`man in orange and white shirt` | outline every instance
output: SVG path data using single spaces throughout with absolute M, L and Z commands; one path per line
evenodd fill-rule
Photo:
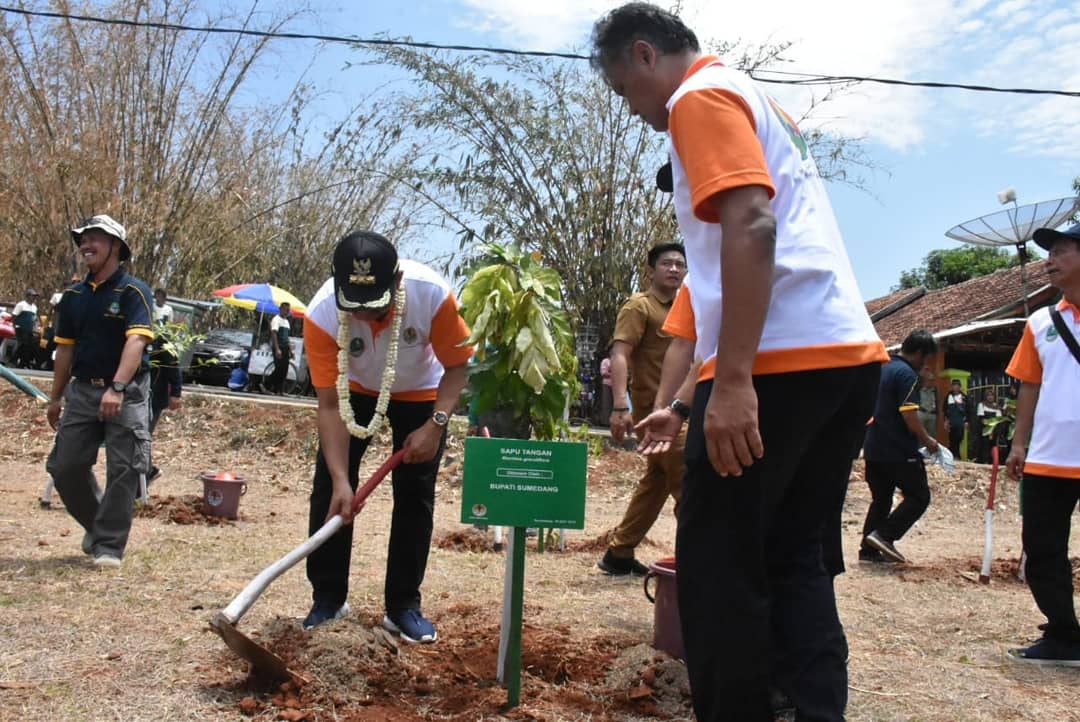
M 437 635 L 434 625 L 422 614 L 420 587 L 425 573 L 433 525 L 435 482 L 450 417 L 466 384 L 466 366 L 473 348 L 462 343 L 470 336 L 450 286 L 440 275 L 420 263 L 399 259 L 391 241 L 376 233 L 358 230 L 338 241 L 333 258 L 333 273 L 308 304 L 305 343 L 312 382 L 317 392 L 319 442 L 310 506 L 309 533 L 314 533 L 336 513 L 351 521 L 350 505 L 358 482 L 359 465 L 370 439 L 353 436 L 339 410 L 337 383 L 339 374 L 347 374 L 351 409 L 354 423 L 366 426 L 372 422 L 388 362 L 388 353 L 398 313 L 400 318 L 394 374 L 386 415 L 392 430 L 394 450 L 405 449 L 403 463 L 393 473 L 393 506 L 384 592 L 385 612 L 383 627 L 411 642 L 435 642 Z M 306 630 L 346 614 L 353 525 L 348 524 L 307 558 L 307 574 L 313 588 L 313 607 L 302 625 Z M 348 322 L 345 346 L 339 346 L 339 319 Z M 339 349 L 347 348 L 348 366 L 339 370 Z M 399 307 L 398 287 L 405 289 L 404 308 Z
M 1046 617 L 1042 638 L 1026 648 L 1008 650 L 1011 659 L 1036 664 L 1080 667 L 1080 627 L 1075 610 L 1073 576 L 1068 554 L 1071 517 L 1080 499 L 1080 347 L 1075 357 L 1067 338 L 1080 339 L 1080 223 L 1076 223 L 1062 233 L 1045 227 L 1034 232 L 1033 240 L 1049 253 L 1047 272 L 1051 284 L 1063 292 L 1063 298 L 1055 306 L 1039 309 L 1027 320 L 1021 341 L 1007 368 L 1007 374 L 1021 381 L 1016 408 L 1016 428 L 1005 468 L 1014 479 L 1023 473 L 1022 502 L 1024 511 L 1022 537 L 1027 559 L 1024 573 L 1036 603 Z
M 700 720 L 771 721 L 770 685 L 789 696 L 801 720 L 843 720 L 847 692 L 846 644 L 829 578 L 822 563 L 822 531 L 847 481 L 852 451 L 871 413 L 882 362 L 889 360 L 865 310 L 827 195 L 803 136 L 787 114 L 748 77 L 701 53 L 695 34 L 670 12 L 641 2 L 612 10 L 593 27 L 594 63 L 632 111 L 659 132 L 669 132 L 675 208 L 686 246 L 697 353 L 704 361 L 692 399 L 686 448 L 686 474 L 677 532 L 679 606 L 695 713 Z M 646 432 L 670 435 L 682 423 L 674 410 L 662 409 L 644 421 Z

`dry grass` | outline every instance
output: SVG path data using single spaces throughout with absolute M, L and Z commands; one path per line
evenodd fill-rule
M 0 720 L 391 720 L 442 719 L 635 720 L 686 717 L 685 692 L 677 664 L 640 646 L 651 638 L 652 612 L 638 580 L 606 578 L 595 568 L 597 541 L 618 521 L 641 464 L 635 455 L 613 451 L 591 461 L 586 530 L 570 534 L 567 553 L 529 554 L 526 575 L 526 667 L 522 708 L 502 711 L 505 694 L 493 681 L 496 634 L 502 590 L 503 556 L 466 543 L 433 545 L 425 587 L 424 609 L 439 625 L 441 640 L 431 648 L 404 647 L 396 654 L 369 645 L 370 629 L 380 619 L 390 488 L 378 489 L 356 521 L 350 600 L 354 614 L 305 636 L 295 631 L 311 597 L 302 569 L 294 569 L 273 584 L 238 625 L 245 631 L 286 649 L 313 681 L 301 689 L 264 691 L 248 688 L 244 668 L 206 624 L 261 569 L 300 542 L 305 532 L 315 434 L 311 409 L 187 398 L 184 411 L 166 417 L 155 444 L 156 461 L 166 474 L 151 490 L 160 511 L 201 493 L 200 471 L 225 468 L 250 479 L 236 522 L 176 524 L 152 509 L 136 520 L 124 567 L 115 572 L 96 571 L 78 549 L 82 530 L 62 509 L 40 510 L 37 503 L 51 437 L 39 408 L 11 389 L 0 390 L 0 503 L 0 635 Z M 903 570 L 852 564 L 836 584 L 851 648 L 850 720 L 1075 720 L 1080 672 L 1021 668 L 1004 661 L 1004 648 L 1034 637 L 1040 617 L 1026 589 L 1007 575 L 1019 548 L 1015 485 L 1003 486 L 997 519 L 995 579 L 985 588 L 961 577 L 981 556 L 985 469 L 965 465 L 957 477 L 934 476 L 935 501 L 919 525 L 899 545 L 917 563 Z M 460 523 L 460 442 L 454 441 L 440 482 L 435 533 L 440 539 L 475 538 Z M 868 497 L 857 468 L 845 515 L 847 552 L 852 559 Z M 673 553 L 674 521 L 665 511 L 640 554 L 647 560 Z M 369 454 L 368 468 L 385 454 L 385 442 Z

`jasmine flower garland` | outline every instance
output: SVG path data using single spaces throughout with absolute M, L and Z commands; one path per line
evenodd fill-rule
M 352 436 L 363 439 L 367 439 L 378 431 L 384 423 L 394 381 L 399 338 L 402 319 L 405 313 L 406 295 L 404 283 L 400 284 L 395 293 L 394 314 L 386 360 L 374 414 L 367 427 L 357 424 L 350 402 L 350 392 L 348 382 L 349 354 L 349 329 L 350 313 L 339 310 L 337 342 L 339 347 L 338 358 L 338 375 L 336 384 L 338 399 L 339 415 Z

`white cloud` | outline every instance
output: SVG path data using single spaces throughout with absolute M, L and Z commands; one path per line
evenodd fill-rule
M 1014 86 L 1078 89 L 1080 57 L 1071 47 L 1080 30 L 1080 6 L 1069 0 L 909 0 L 890 4 L 860 0 L 820 0 L 815 3 L 720 3 L 713 0 L 684 0 L 684 16 L 702 40 L 739 40 L 749 44 L 791 41 L 784 70 L 835 75 L 854 75 Z M 815 122 L 848 134 L 863 136 L 895 149 L 914 151 L 930 137 L 940 140 L 969 128 L 1018 153 L 1050 154 L 1080 121 L 1080 99 L 1060 99 L 904 88 L 866 83 L 822 107 Z M 601 0 L 546 0 L 540 4 L 512 0 L 460 0 L 469 10 L 461 21 L 523 48 L 566 49 L 586 47 L 592 21 L 619 3 Z M 773 86 L 769 89 L 798 116 L 810 103 L 807 90 Z M 1066 151 L 1080 156 L 1080 147 Z

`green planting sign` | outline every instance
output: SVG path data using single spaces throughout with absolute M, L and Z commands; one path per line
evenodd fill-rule
M 506 526 L 575 529 L 584 529 L 585 493 L 588 444 L 577 442 L 529 441 L 512 439 L 470 437 L 465 440 L 465 455 L 463 484 L 462 523 Z

